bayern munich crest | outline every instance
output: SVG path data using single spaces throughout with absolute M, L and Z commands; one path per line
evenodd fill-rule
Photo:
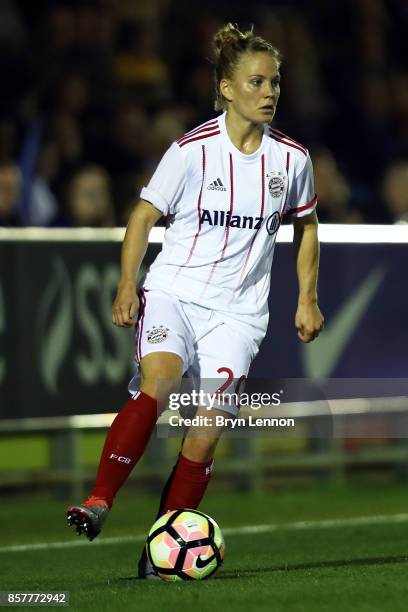
M 267 174 L 267 178 L 269 178 L 269 182 L 268 185 L 271 196 L 276 198 L 281 196 L 285 189 L 285 177 L 281 172 L 275 171 L 276 172 L 271 172 Z
M 168 336 L 169 328 L 162 325 L 158 326 L 154 326 L 149 330 L 147 330 L 147 341 L 152 344 L 157 344 L 163 342 Z

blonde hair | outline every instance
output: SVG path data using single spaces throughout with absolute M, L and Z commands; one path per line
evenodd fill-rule
M 235 70 L 243 54 L 260 52 L 270 54 L 275 60 L 279 68 L 282 60 L 282 56 L 279 50 L 270 43 L 253 33 L 253 25 L 250 31 L 241 32 L 236 24 L 229 22 L 217 31 L 213 38 L 212 44 L 213 48 L 213 58 L 215 85 L 215 100 L 214 107 L 216 111 L 225 110 L 227 105 L 227 101 L 222 94 L 219 85 L 222 78 L 232 78 Z

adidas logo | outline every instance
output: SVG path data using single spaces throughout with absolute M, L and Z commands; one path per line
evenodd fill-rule
M 210 190 L 227 191 L 226 186 L 225 188 L 220 178 L 218 178 L 209 185 L 208 184 L 207 189 Z

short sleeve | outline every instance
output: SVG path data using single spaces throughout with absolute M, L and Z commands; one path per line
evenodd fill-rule
M 177 144 L 173 143 L 163 156 L 152 177 L 148 185 L 141 190 L 140 197 L 152 204 L 166 216 L 175 212 L 176 205 L 180 200 L 184 190 L 186 179 L 185 165 L 183 156 Z
M 308 153 L 302 169 L 294 179 L 292 184 L 289 188 L 288 200 L 285 210 L 285 215 L 296 217 L 300 217 L 308 215 L 316 208 L 317 198 L 314 187 L 313 166 L 309 155 Z

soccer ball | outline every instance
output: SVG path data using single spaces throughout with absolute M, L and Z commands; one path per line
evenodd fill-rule
M 196 510 L 181 509 L 167 512 L 156 521 L 149 532 L 146 548 L 148 558 L 160 578 L 166 581 L 199 580 L 211 577 L 222 564 L 225 548 L 223 537 L 220 528 L 212 518 Z

